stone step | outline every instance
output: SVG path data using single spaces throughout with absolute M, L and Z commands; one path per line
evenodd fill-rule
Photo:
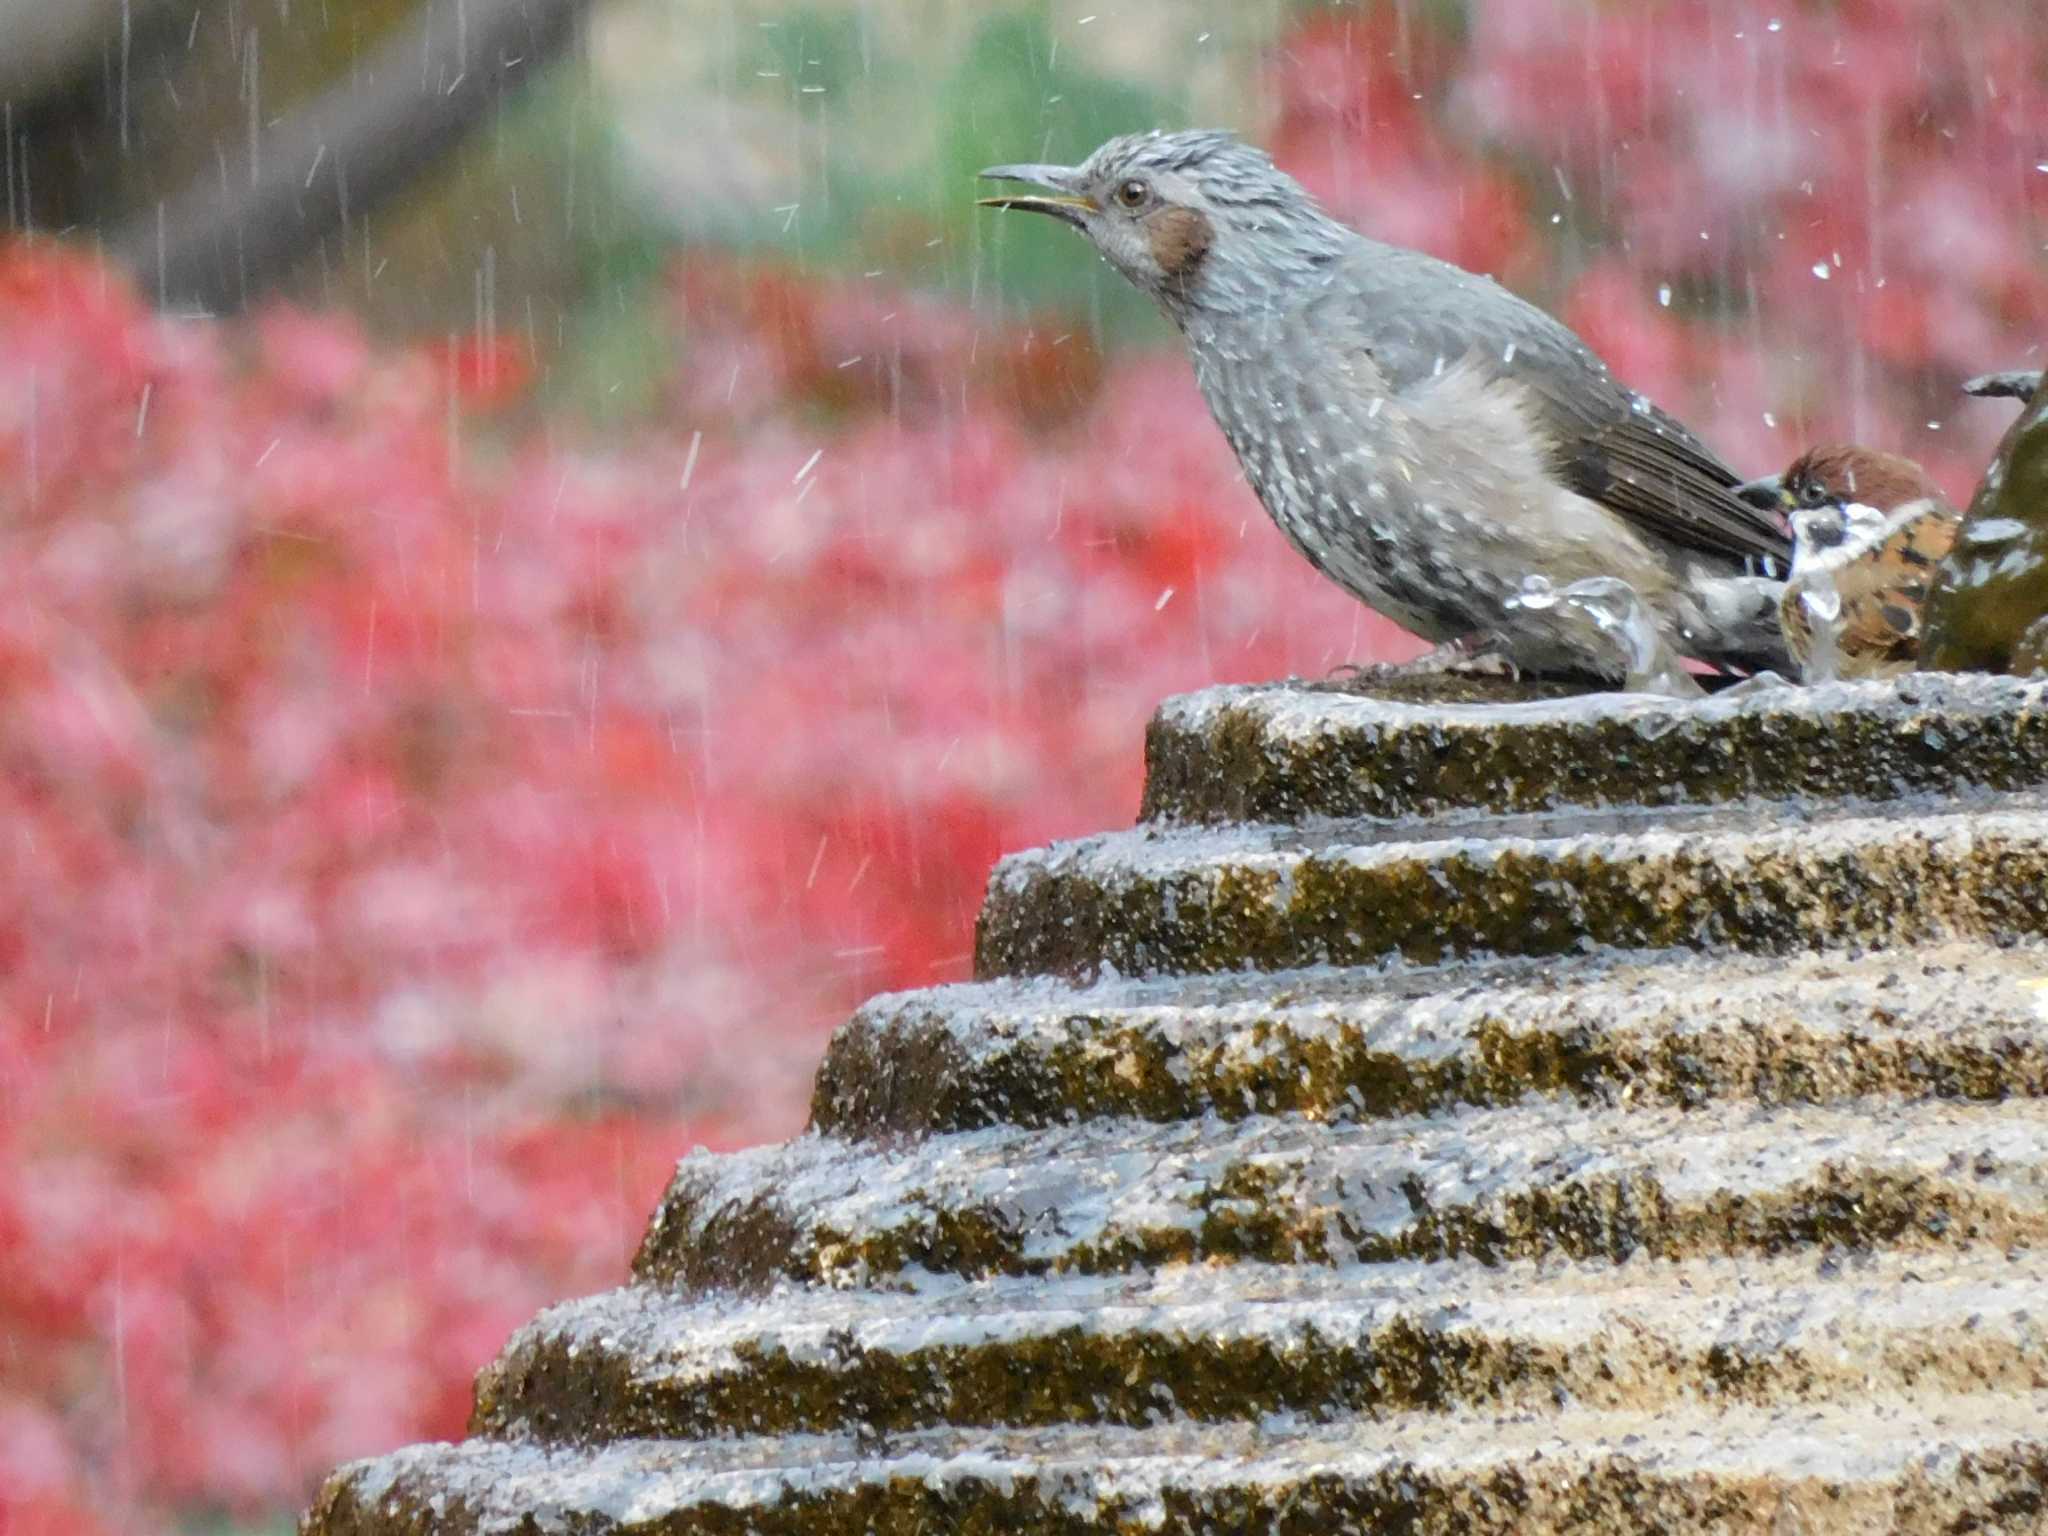
M 1172 1266 L 1149 1275 L 965 1282 L 932 1278 L 904 1292 L 785 1290 L 764 1301 L 696 1300 L 640 1286 L 554 1308 L 519 1333 L 479 1382 L 474 1433 L 587 1441 L 821 1432 L 856 1422 L 890 1434 L 944 1425 L 1152 1424 L 1173 1415 L 1205 1420 L 1443 1410 L 1642 1410 L 1687 1403 L 1792 1404 L 1833 1399 L 2048 1390 L 2048 1294 L 2032 1256 L 1978 1250 L 1843 1258 L 1582 1265 Z
M 1916 816 L 1809 813 L 1781 804 L 1480 818 L 1425 829 L 1358 821 L 1221 829 L 1143 827 L 1007 857 L 992 874 L 976 937 L 978 975 L 1189 973 L 1379 963 L 1398 957 L 1422 965 L 1476 955 L 1552 955 L 1612 948 L 1794 953 L 1817 948 L 2023 939 L 2048 934 L 2048 798 L 2030 794 L 1928 802 Z
M 1146 818 L 1287 823 L 1311 816 L 1413 818 L 1461 810 L 1516 812 L 1642 804 L 1715 803 L 1748 799 L 1889 799 L 1906 794 L 1967 788 L 2015 789 L 2048 783 L 2048 683 L 1984 676 L 1919 675 L 1887 682 L 1743 691 L 1696 702 L 1617 694 L 1503 704 L 1408 703 L 1325 686 L 1281 685 L 1217 687 L 1167 701 L 1147 732 Z
M 876 997 L 836 1034 L 819 1071 L 812 1124 L 843 1137 L 924 1135 L 1003 1124 L 1041 1126 L 1110 1115 L 1155 1120 L 1299 1113 L 1332 1119 L 1424 1113 L 1460 1105 L 1505 1105 L 1552 1092 L 1602 1104 L 1698 1104 L 1718 1098 L 1817 1103 L 1880 1093 L 1987 1099 L 2048 1094 L 2048 947 L 1957 944 L 1908 951 L 1789 957 L 1609 954 L 1407 970 L 1352 969 L 1111 980 L 1081 987 L 1045 978 L 1009 979 Z
M 1054 1533 L 1173 1531 L 1178 1536 L 1238 1536 L 1248 1531 L 1396 1530 L 1426 1536 L 1533 1536 L 1687 1530 L 1833 1536 L 2039 1530 L 2048 1455 L 2048 1394 L 2024 1393 L 1774 1408 L 1401 1416 L 1323 1424 L 1174 1422 L 1143 1428 L 939 1429 L 916 1434 L 623 1442 L 588 1449 L 486 1440 L 410 1449 L 336 1472 L 306 1520 L 304 1536 L 359 1536 L 395 1532 L 503 1536 L 561 1530 L 589 1536 L 712 1533 L 785 1536 L 932 1531 Z
M 1329 1125 L 1298 1116 L 1154 1123 L 1113 1118 L 1039 1130 L 1002 1127 L 936 1137 L 903 1147 L 810 1134 L 784 1146 L 683 1162 L 635 1260 L 643 1282 L 742 1291 L 783 1281 L 874 1285 L 916 1269 L 957 1275 L 1103 1273 L 1189 1260 L 1333 1263 L 1470 1256 L 1483 1260 L 1776 1253 L 1807 1246 L 1929 1248 L 2026 1245 L 2048 1240 L 2048 1099 L 1989 1104 L 1874 1099 L 1821 1107 L 1716 1102 L 1699 1108 L 1592 1109 L 1567 1099 L 1479 1111 Z

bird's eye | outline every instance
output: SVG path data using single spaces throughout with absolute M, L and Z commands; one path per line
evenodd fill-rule
M 1116 202 L 1128 209 L 1135 209 L 1144 205 L 1150 196 L 1148 185 L 1140 179 L 1130 179 L 1119 185 L 1114 194 Z
M 1828 493 L 1821 484 L 1811 481 L 1805 481 L 1798 487 L 1798 498 L 1801 505 L 1811 508 L 1817 508 L 1827 504 L 1829 500 Z

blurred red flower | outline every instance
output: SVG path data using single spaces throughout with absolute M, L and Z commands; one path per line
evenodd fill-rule
M 161 319 L 93 260 L 37 244 L 0 251 L 0 825 L 0 1338 L 0 1530 L 76 1533 L 289 1510 L 335 1460 L 462 1429 L 471 1372 L 542 1302 L 616 1282 L 674 1154 L 791 1131 L 822 1036 L 865 993 L 963 975 L 981 881 L 996 853 L 1130 817 L 1143 718 L 1164 693 L 1414 649 L 1292 557 L 1244 488 L 1179 359 L 1105 360 L 1083 327 L 1049 315 L 1014 328 L 882 281 L 710 258 L 685 262 L 670 285 L 679 365 L 661 423 L 602 449 L 524 435 L 506 411 L 488 452 L 464 451 L 474 412 L 522 403 L 535 377 L 523 338 L 458 339 L 407 353 L 372 346 L 347 319 L 275 310 L 234 331 Z M 1920 455 L 1960 495 L 2004 417 L 1953 398 L 1960 374 L 2024 361 L 2048 305 L 2047 42 L 2029 0 L 1959 9 L 1926 1 L 1597 8 L 1556 0 L 1305 11 L 1270 59 L 1275 152 L 1343 217 L 1505 278 L 1553 304 L 1618 366 L 1748 470 L 1776 468 L 1809 439 L 1846 434 Z

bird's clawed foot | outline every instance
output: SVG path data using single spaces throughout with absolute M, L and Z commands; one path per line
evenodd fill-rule
M 1773 670 L 1764 670 L 1738 680 L 1724 683 L 1714 689 L 1714 696 L 1719 698 L 1742 697 L 1779 691 L 1797 686 L 1792 680 Z
M 1403 663 L 1342 664 L 1330 670 L 1329 680 L 1359 683 L 1437 676 L 1502 678 L 1512 681 L 1521 681 L 1521 669 L 1498 647 L 1491 636 L 1474 633 L 1438 645 L 1422 655 Z

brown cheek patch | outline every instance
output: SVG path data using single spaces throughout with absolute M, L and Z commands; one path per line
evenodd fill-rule
M 1213 230 L 1206 216 L 1197 210 L 1186 208 L 1171 208 L 1162 211 L 1148 221 L 1148 231 L 1153 257 L 1163 275 L 1172 280 L 1185 283 L 1195 272 L 1213 241 Z

